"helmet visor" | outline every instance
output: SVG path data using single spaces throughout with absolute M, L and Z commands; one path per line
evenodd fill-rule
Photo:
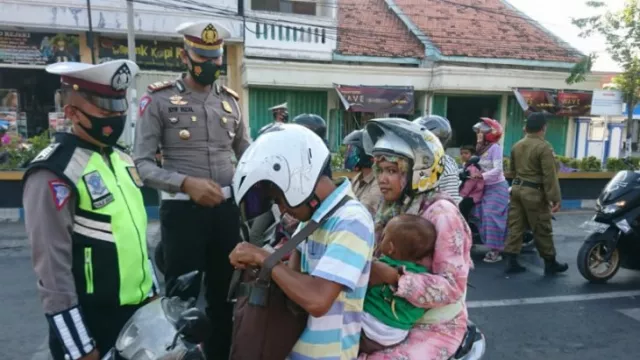
M 491 132 L 492 128 L 484 122 L 482 121 L 477 123 L 473 126 L 473 131 L 475 132 L 479 132 L 486 133 Z
M 268 211 L 271 211 L 274 202 L 271 196 L 271 188 L 267 183 L 262 182 L 256 184 L 252 187 L 249 190 L 244 197 L 240 204 L 240 210 L 243 221 L 248 221 L 252 220 Z
M 347 145 L 347 149 L 344 156 L 344 164 L 343 168 L 348 170 L 353 171 L 360 160 L 357 147 L 353 145 Z

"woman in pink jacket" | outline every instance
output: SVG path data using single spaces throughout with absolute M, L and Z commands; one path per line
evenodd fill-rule
M 384 200 L 376 215 L 376 233 L 378 237 L 388 221 L 395 216 L 403 213 L 419 215 L 433 223 L 438 232 L 432 261 L 425 261 L 424 265 L 432 271 L 428 274 L 416 274 L 402 271 L 376 261 L 372 262 L 370 285 L 386 283 L 395 289 L 395 295 L 404 298 L 416 306 L 429 309 L 421 320 L 414 326 L 406 340 L 395 347 L 367 355 L 361 355 L 359 360 L 447 360 L 455 353 L 465 334 L 468 316 L 465 301 L 468 274 L 472 264 L 470 257 L 471 235 L 468 227 L 454 202 L 447 195 L 436 193 L 438 181 L 444 170 L 444 151 L 440 143 L 432 133 L 412 123 L 399 119 L 373 119 L 366 124 L 365 131 L 367 152 L 374 155 L 375 163 L 374 168 Z

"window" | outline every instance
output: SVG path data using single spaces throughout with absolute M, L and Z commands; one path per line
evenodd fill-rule
M 251 9 L 258 11 L 267 11 L 285 13 L 308 15 L 316 16 L 316 2 L 311 0 L 251 0 Z

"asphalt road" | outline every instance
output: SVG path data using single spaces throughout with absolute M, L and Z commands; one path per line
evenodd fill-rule
M 547 360 L 638 359 L 640 352 L 640 274 L 621 270 L 609 284 L 598 286 L 588 285 L 578 273 L 575 263 L 576 255 L 584 235 L 578 226 L 589 217 L 590 213 L 564 213 L 558 215 L 554 227 L 559 260 L 571 264 L 567 274 L 551 278 L 543 277 L 542 264 L 533 252 L 522 257 L 530 271 L 514 276 L 504 276 L 504 263 L 487 264 L 478 259 L 472 272 L 467 299 L 471 318 L 485 334 L 488 342 L 487 360 L 543 359 Z M 0 304 L 0 324 L 4 325 L 0 339 L 0 360 L 23 359 L 44 360 L 45 321 L 41 311 L 23 228 L 18 224 L 0 224 Z M 152 241 L 157 239 L 157 225 L 150 228 L 149 237 Z

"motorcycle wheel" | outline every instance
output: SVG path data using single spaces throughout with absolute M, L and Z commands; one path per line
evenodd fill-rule
M 614 250 L 609 261 L 604 261 L 604 255 L 607 251 L 607 243 L 603 240 L 587 240 L 581 247 L 577 256 L 577 264 L 580 274 L 587 280 L 592 283 L 600 284 L 605 283 L 617 273 L 621 265 L 618 247 Z M 602 270 L 598 270 L 602 267 Z

